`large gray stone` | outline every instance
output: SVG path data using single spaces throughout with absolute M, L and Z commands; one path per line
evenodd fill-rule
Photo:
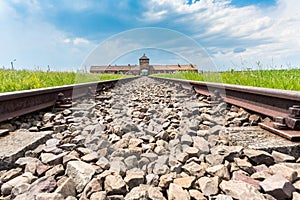
M 276 174 L 272 176 L 267 178 L 262 182 L 261 181 L 260 185 L 266 193 L 271 195 L 277 199 L 288 199 L 292 197 L 292 193 L 296 190 L 295 189 L 291 182 L 284 177 L 280 174 Z
M 99 157 L 97 153 L 96 152 L 92 152 L 90 153 L 85 155 L 81 157 L 81 160 L 85 162 L 88 162 L 97 161 Z
M 40 193 L 36 196 L 35 200 L 64 200 L 63 196 L 61 194 L 55 193 Z
M 109 159 L 107 159 L 104 157 L 100 157 L 98 161 L 96 163 L 97 165 L 101 167 L 101 168 L 106 170 L 110 168 L 110 164 L 108 160 Z
M 159 176 L 156 174 L 150 174 L 146 175 L 146 184 L 149 185 L 158 186 L 159 182 Z
M 95 172 L 95 170 L 91 165 L 81 161 L 69 161 L 67 165 L 66 173 L 69 177 L 73 179 L 74 183 L 76 184 L 76 188 L 77 192 L 81 192 L 89 181 L 90 181 Z
M 124 121 L 121 125 L 121 129 L 124 133 L 133 132 L 138 132 L 139 130 L 139 129 L 134 123 L 130 122 L 126 122 Z
M 224 160 L 226 160 L 230 162 L 233 162 L 234 160 L 234 158 L 240 157 L 241 153 L 242 155 L 243 147 L 241 146 L 230 146 L 222 145 L 218 145 L 212 148 L 211 149 L 211 153 L 214 155 L 220 155 L 224 157 Z
M 184 144 L 189 145 L 189 146 L 193 144 L 193 140 L 191 136 L 189 135 L 182 135 L 181 138 L 181 144 L 183 145 Z
M 128 169 L 132 169 L 133 168 L 138 167 L 138 161 L 136 156 L 135 155 L 131 155 L 133 156 L 130 156 L 126 158 L 125 159 L 124 161 Z
M 264 196 L 254 187 L 251 185 L 241 181 L 231 180 L 227 181 L 222 181 L 220 184 L 220 188 L 225 194 L 230 196 L 236 199 L 241 200 L 265 200 Z
M 18 159 L 15 163 L 17 165 L 23 167 L 25 167 L 27 164 L 32 163 L 40 162 L 40 160 L 36 158 L 32 157 L 22 157 Z
M 75 189 L 76 184 L 74 182 L 72 178 L 67 178 L 64 182 L 59 185 L 55 191 L 57 193 L 59 193 L 65 198 L 69 196 L 76 196 L 76 187 Z
M 58 154 L 56 153 L 61 153 L 62 150 L 56 147 L 60 144 L 60 140 L 53 138 L 52 138 L 48 140 L 47 139 L 46 146 L 43 150 L 45 152 L 49 153 L 53 153 Z
M 148 159 L 152 162 L 157 160 L 158 159 L 158 155 L 154 153 L 143 153 L 142 155 L 141 153 L 141 158 L 143 158 L 143 157 Z
M 218 188 L 219 184 L 219 178 L 220 177 L 216 176 L 211 178 L 207 177 L 201 177 L 197 182 L 200 187 L 200 188 L 202 192 L 205 196 L 209 196 L 217 194 L 219 190 Z
M 103 189 L 103 182 L 98 176 L 97 178 L 93 178 L 86 186 L 81 194 L 81 199 L 79 200 L 82 200 L 89 199 L 92 194 L 96 192 L 102 191 Z
M 194 147 L 189 147 L 185 149 L 184 152 L 184 153 L 188 154 L 189 158 L 194 157 L 198 157 L 200 153 L 200 150 Z
M 56 182 L 53 176 L 43 176 L 35 181 L 31 184 L 28 190 L 28 199 L 32 199 L 40 193 L 46 192 L 50 193 L 50 192 L 54 191 L 54 190 L 56 186 Z
M 1 174 L 0 181 L 2 182 L 6 182 L 22 174 L 22 169 L 20 168 L 15 168 L 13 169 L 12 169 L 6 172 L 2 175 Z
M 40 175 L 42 174 L 50 168 L 50 167 L 43 164 L 39 159 L 31 157 L 20 157 L 16 162 L 16 164 L 25 168 L 24 172 L 30 172 L 35 175 L 35 174 Z
M 282 164 L 276 164 L 274 165 L 269 167 L 271 173 L 274 174 L 280 174 L 282 175 L 287 179 L 292 182 L 293 182 L 297 179 L 297 175 L 298 175 L 296 170 L 293 169 Z
M 152 186 L 146 185 L 141 185 L 137 187 L 135 187 L 125 196 L 125 200 L 165 200 L 164 196 L 163 195 L 159 190 L 158 188 Z
M 139 185 L 144 183 L 145 179 L 145 173 L 141 170 L 135 168 L 130 170 L 129 169 L 126 173 L 126 175 L 124 179 L 124 180 L 128 186 L 129 188 L 130 189 L 131 189 Z
M 57 165 L 56 165 L 52 168 L 47 171 L 46 171 L 45 175 L 48 176 L 56 176 L 63 175 L 64 173 L 64 166 L 61 164 Z
M 300 179 L 300 163 L 295 163 L 286 162 L 282 163 L 279 163 L 286 166 L 296 171 L 297 173 L 297 179 Z
M 164 188 L 170 187 L 169 186 L 169 185 L 176 177 L 176 173 L 174 172 L 167 174 L 161 176 L 160 179 L 159 183 L 159 187 Z
M 167 174 L 170 170 L 168 166 L 164 164 L 160 164 L 156 163 L 154 167 L 153 172 L 154 173 L 158 175 L 162 175 Z
M 193 161 L 189 163 L 184 165 L 183 167 L 182 165 L 182 169 L 192 176 L 200 177 L 204 175 L 205 174 L 205 170 L 204 167 Z
M 177 160 L 182 163 L 184 163 L 188 160 L 189 156 L 189 154 L 184 152 L 185 153 L 180 153 L 175 155 Z
M 247 176 L 243 171 L 234 171 L 232 175 L 232 180 L 236 180 L 245 182 L 253 186 L 259 190 L 260 190 L 260 186 L 259 184 L 260 182 L 251 177 Z
M 114 195 L 125 194 L 126 192 L 126 184 L 125 182 L 120 175 L 110 175 L 106 176 L 104 184 L 105 191 L 106 191 L 108 195 Z
M 26 183 L 21 183 L 23 184 L 19 184 L 14 187 L 11 192 L 11 197 L 14 198 L 17 196 L 18 196 L 27 192 L 30 186 L 30 184 Z
M 13 167 L 15 162 L 18 158 L 23 157 L 26 151 L 36 148 L 39 145 L 43 143 L 48 139 L 51 137 L 52 131 L 38 132 L 22 132 L 18 131 L 20 132 L 12 132 L 8 135 L 4 137 L 0 137 L 0 170 L 12 168 Z
M 199 149 L 201 155 L 202 154 L 208 154 L 210 151 L 208 140 L 207 142 L 203 137 L 195 136 L 193 138 L 193 146 L 198 149 Z
M 244 153 L 249 159 L 251 161 L 256 165 L 264 164 L 268 166 L 269 166 L 275 163 L 274 158 L 268 153 L 264 151 L 260 150 L 248 149 L 244 149 Z
M 214 165 L 222 164 L 225 156 L 217 154 L 209 154 L 205 156 L 205 159 L 207 163 L 213 166 Z
M 190 200 L 190 196 L 188 192 L 189 191 L 187 191 L 183 189 L 178 185 L 171 183 L 169 187 L 168 194 L 168 199 L 171 200 Z
M 289 155 L 276 151 L 272 151 L 272 155 L 276 163 L 283 162 L 290 162 L 295 161 L 295 157 Z
M 114 160 L 110 162 L 110 171 L 112 171 L 116 173 L 117 174 L 121 174 L 119 175 L 124 176 L 127 170 L 127 168 L 125 164 L 122 160 Z
M 132 148 L 142 146 L 140 145 L 144 142 L 142 141 L 144 140 L 136 138 L 132 138 L 129 140 L 128 147 L 128 148 Z
M 219 164 L 221 165 L 217 165 L 210 167 L 209 166 L 206 170 L 207 173 L 214 176 L 217 176 L 223 179 L 228 180 L 230 179 L 230 174 L 227 166 L 223 164 Z
M 196 178 L 197 177 L 191 176 L 185 176 L 187 177 L 183 177 L 174 179 L 173 183 L 178 185 L 183 188 L 188 189 L 191 187 Z
M 41 160 L 44 164 L 53 165 L 57 165 L 62 163 L 63 157 L 67 155 L 68 153 L 69 152 L 64 152 L 62 153 L 61 153 L 57 155 L 50 153 L 42 153 L 41 156 Z
M 255 171 L 255 170 L 252 165 L 246 158 L 242 159 L 238 158 L 234 158 L 235 163 L 237 167 L 250 174 L 254 173 Z
M 12 189 L 17 185 L 24 183 L 32 183 L 32 181 L 36 179 L 30 172 L 27 172 L 23 174 L 12 179 L 5 183 L 1 186 L 1 191 L 3 195 L 8 195 L 10 194 Z

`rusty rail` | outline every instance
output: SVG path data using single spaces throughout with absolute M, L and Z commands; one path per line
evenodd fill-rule
M 0 93 L 0 122 L 8 120 L 12 118 L 53 106 L 58 98 L 58 94 L 63 93 L 65 98 L 70 98 L 74 99 L 82 97 L 87 95 L 91 91 L 99 91 L 111 87 L 118 82 L 126 82 L 136 78 L 137 77 L 129 78 L 122 79 L 88 83 L 63 86 L 46 88 L 14 92 Z
M 205 82 L 201 82 L 185 80 L 151 77 L 157 80 L 164 81 L 172 82 L 183 87 L 183 88 L 188 89 L 194 90 L 198 93 L 208 96 L 217 89 L 227 103 L 239 106 L 244 108 L 270 117 L 275 118 L 279 116 L 286 117 L 289 113 L 289 107 L 300 104 L 300 92 L 294 91 L 272 89 L 255 87 L 226 84 Z
M 227 103 L 241 107 L 254 112 L 259 113 L 272 118 L 276 122 L 260 123 L 260 127 L 293 141 L 300 141 L 300 131 L 299 129 L 300 123 L 300 107 L 296 105 L 300 105 L 300 92 L 296 91 L 281 90 L 275 89 L 264 88 L 244 86 L 217 83 L 201 82 L 186 80 L 152 77 L 157 80 L 174 83 L 175 84 L 186 89 L 193 90 L 198 93 L 207 96 L 213 94 L 216 89 Z M 294 109 L 294 114 L 290 111 Z M 295 117 L 295 113 L 299 116 Z

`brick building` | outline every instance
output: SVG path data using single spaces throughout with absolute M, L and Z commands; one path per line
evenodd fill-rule
M 198 70 L 196 65 L 188 64 L 182 65 L 178 64 L 174 65 L 150 65 L 150 59 L 144 54 L 143 56 L 139 58 L 139 65 L 118 65 L 98 66 L 91 66 L 90 71 L 92 73 L 120 73 L 127 74 L 142 75 L 146 75 L 158 73 L 173 73 L 177 71 L 193 71 L 197 72 Z

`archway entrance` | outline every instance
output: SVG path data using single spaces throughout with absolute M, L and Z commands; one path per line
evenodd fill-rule
M 142 69 L 141 71 L 141 75 L 144 76 L 148 76 L 148 69 Z

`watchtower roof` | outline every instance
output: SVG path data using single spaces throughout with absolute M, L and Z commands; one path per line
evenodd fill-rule
M 150 59 L 144 54 L 143 56 L 138 59 Z

